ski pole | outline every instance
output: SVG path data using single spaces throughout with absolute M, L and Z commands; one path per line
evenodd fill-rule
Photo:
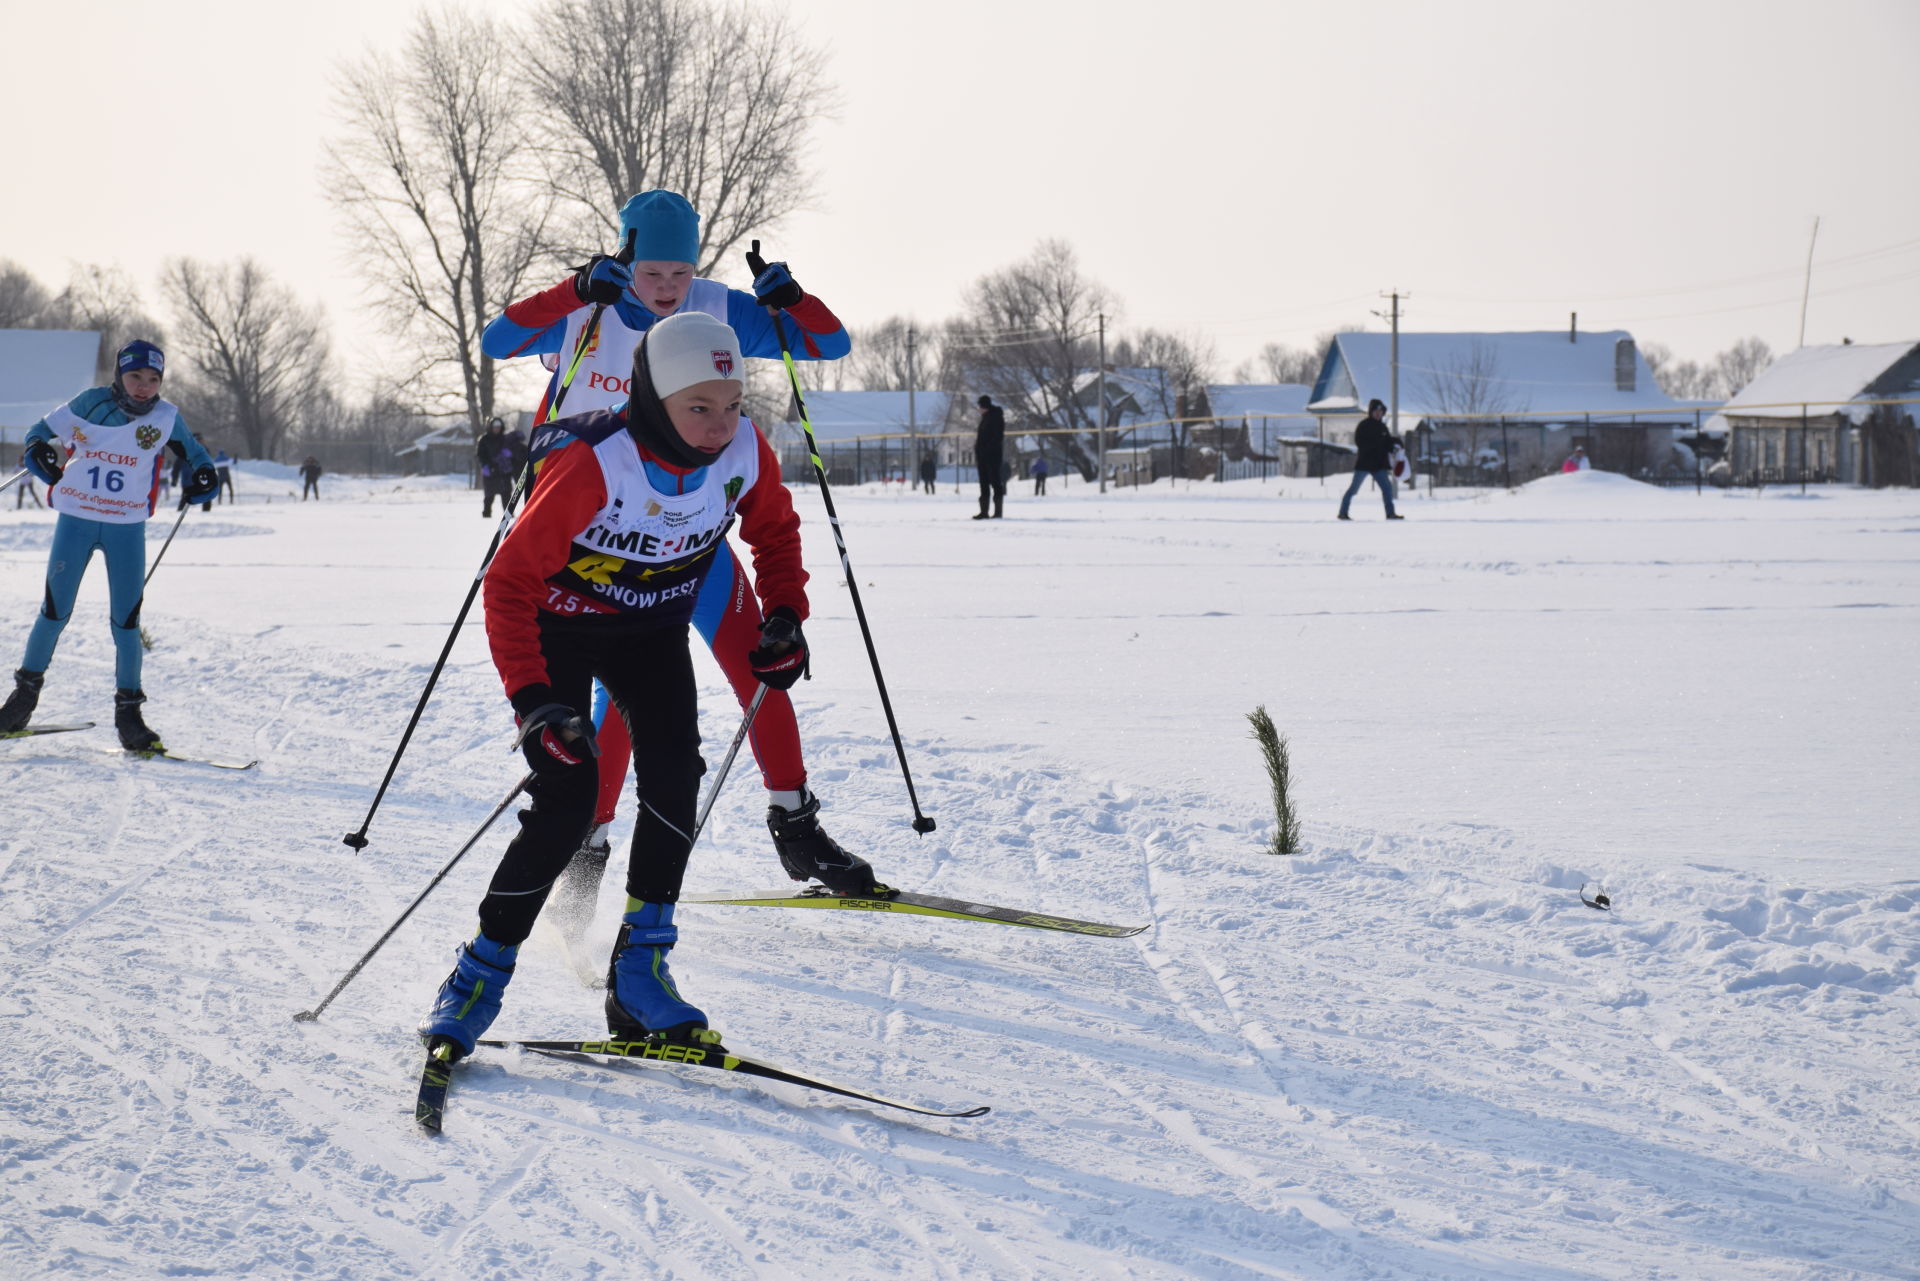
M 0 482 L 0 492 L 3 492 L 30 475 L 30 469 L 23 466 Z
M 881 703 L 900 765 L 914 815 L 912 829 L 922 834 L 935 830 L 935 820 L 921 812 L 900 734 L 882 673 L 868 622 L 847 551 L 842 529 L 832 498 L 827 475 L 805 407 L 800 380 L 787 340 L 779 310 L 770 306 L 766 308 L 772 320 L 790 382 L 800 422 L 806 438 L 810 459 L 815 471 L 845 578 L 876 682 Z M 759 260 L 759 240 L 753 240 L 749 261 Z
M 747 737 L 768 690 L 768 685 L 761 684 L 750 701 L 741 724 L 733 739 L 729 750 L 719 770 L 697 817 L 689 842 L 689 850 L 695 845 L 704 827 L 721 788 L 742 745 Z
M 531 463 L 519 475 L 512 493 L 503 505 L 503 514 L 479 568 L 473 578 L 447 638 L 393 754 L 386 771 L 359 829 L 343 836 L 343 843 L 359 851 L 368 845 L 366 833 L 388 789 L 482 585 L 487 570 L 512 523 L 518 506 L 531 480 Z M 593 346 L 607 304 L 597 304 L 583 331 L 569 366 L 542 423 L 554 422 L 585 353 Z M 638 231 L 630 230 L 617 260 L 624 264 L 632 261 Z
M 146 587 L 178 531 L 188 512 L 188 507 L 183 504 L 178 517 L 161 548 L 150 565 L 143 581 L 143 596 Z
M 359 973 L 416 909 L 452 870 L 461 859 L 481 838 L 513 801 L 532 782 L 533 774 L 525 774 L 502 801 L 496 806 L 469 840 L 460 848 L 426 887 L 313 1009 L 294 1014 L 295 1021 L 309 1022 L 316 1021 L 320 1015 Z

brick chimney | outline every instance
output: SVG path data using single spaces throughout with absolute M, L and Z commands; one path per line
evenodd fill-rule
M 1614 356 L 1616 389 L 1623 392 L 1633 392 L 1636 388 L 1637 364 L 1637 352 L 1634 340 L 1630 336 L 1616 340 Z

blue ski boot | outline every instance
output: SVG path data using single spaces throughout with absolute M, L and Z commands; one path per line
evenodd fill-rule
M 430 1011 L 417 1028 L 430 1053 L 444 1043 L 453 1046 L 455 1059 L 470 1054 L 477 1039 L 485 1033 L 499 1012 L 503 992 L 511 978 L 519 945 L 499 945 L 481 934 L 457 950 L 455 968 L 441 986 Z
M 706 1013 L 682 1000 L 669 971 L 666 954 L 677 943 L 678 929 L 673 924 L 674 905 L 629 899 L 609 971 L 605 1011 L 611 1039 L 621 1041 L 654 1040 L 685 1044 L 716 1044 L 720 1037 L 708 1029 Z

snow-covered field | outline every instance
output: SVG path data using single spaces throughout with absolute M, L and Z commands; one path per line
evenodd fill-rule
M 101 720 L 96 731 L 0 744 L 0 892 L 9 920 L 0 1012 L 0 1277 L 340 1278 L 1415 1278 L 1920 1278 L 1920 868 L 1916 867 L 1920 493 L 1664 493 L 1596 472 L 1491 494 L 1409 498 L 1392 526 L 1369 491 L 1336 523 L 1337 482 L 1258 482 L 1011 497 L 1005 521 L 971 522 L 972 495 L 837 494 L 931 835 L 918 838 L 816 494 L 800 492 L 813 571 L 815 674 L 796 699 L 829 828 L 899 885 L 1151 928 L 1122 942 L 924 919 L 689 906 L 675 972 L 738 1049 L 935 1106 L 994 1105 L 986 1118 L 933 1121 L 725 1075 L 481 1053 L 463 1068 L 441 1138 L 412 1126 L 417 1020 L 471 920 L 505 831 L 490 832 L 316 1024 L 296 1024 L 444 864 L 518 778 L 505 705 L 473 619 L 360 855 L 347 848 L 492 531 L 458 481 L 325 479 L 326 502 L 299 504 L 284 474 L 241 468 L 239 504 L 189 516 L 150 589 L 149 718 L 178 750 L 261 758 L 250 774 L 127 759 L 113 749 L 104 576 L 96 566 L 48 679 L 41 718 Z M 733 776 L 689 876 L 689 892 L 780 885 L 751 765 Z M 529 945 L 496 1031 L 507 1036 L 592 1036 L 600 1008 L 544 933 Z M 0 505 L 0 660 L 11 670 L 36 606 L 51 518 Z M 1291 741 L 1308 851 L 1266 855 L 1273 814 L 1245 715 L 1264 704 Z M 738 722 L 702 659 L 710 757 Z M 1581 906 L 1588 879 L 1614 896 L 1612 914 Z

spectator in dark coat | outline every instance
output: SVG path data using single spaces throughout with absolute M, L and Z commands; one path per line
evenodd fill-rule
M 982 394 L 976 402 L 981 411 L 974 449 L 976 466 L 980 486 L 979 511 L 973 519 L 1002 518 L 1006 483 L 1004 452 L 1005 421 L 1002 409 L 993 403 L 989 395 Z
M 306 501 L 310 493 L 317 502 L 320 498 L 317 482 L 323 471 L 322 465 L 314 456 L 308 455 L 298 470 L 303 479 L 302 501 Z
M 1384 422 L 1386 404 L 1375 398 L 1370 403 L 1368 417 L 1357 426 L 1355 433 L 1356 458 L 1353 478 L 1340 503 L 1338 520 L 1350 520 L 1349 504 L 1368 476 L 1372 477 L 1381 490 L 1388 520 L 1404 519 L 1394 510 L 1394 490 L 1391 473 L 1390 454 L 1398 442 Z
M 937 468 L 936 461 L 931 453 L 924 453 L 919 464 L 919 478 L 927 493 L 931 495 L 936 493 Z
M 483 491 L 483 518 L 490 518 L 493 502 L 498 497 L 504 509 L 511 495 L 515 470 L 515 452 L 512 440 L 506 435 L 503 420 L 496 417 L 490 419 L 486 430 L 476 443 L 476 458 Z

